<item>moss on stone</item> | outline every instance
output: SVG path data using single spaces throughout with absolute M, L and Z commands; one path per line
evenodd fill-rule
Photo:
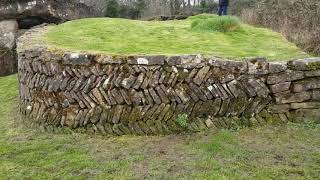
M 202 131 L 207 129 L 207 127 L 204 123 L 204 119 L 198 118 L 197 119 L 195 122 L 200 130 Z
M 189 130 L 193 132 L 199 132 L 200 130 L 197 125 L 196 122 L 191 122 L 188 127 L 188 131 Z
M 164 130 L 163 129 L 161 121 L 155 121 L 155 126 L 159 134 L 165 134 Z
M 112 128 L 112 129 L 115 134 L 121 136 L 119 135 L 124 135 L 124 132 L 121 131 L 119 127 L 121 125 L 117 124 L 114 124 Z
M 311 70 L 316 70 L 320 69 L 320 62 L 310 62 L 312 63 L 308 63 L 306 68 L 308 69 L 306 70 L 313 71 Z
M 128 127 L 122 124 L 119 124 L 118 128 L 125 134 L 131 134 L 131 132 L 128 128 Z
M 137 121 L 143 117 L 141 111 L 141 109 L 136 107 L 134 108 L 133 108 L 131 112 L 127 118 L 129 121 Z

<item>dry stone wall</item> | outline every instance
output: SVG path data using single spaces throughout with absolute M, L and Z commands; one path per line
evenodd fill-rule
M 20 99 L 20 112 L 32 122 L 39 124 L 46 129 L 53 131 L 62 127 L 68 127 L 72 129 L 79 129 L 102 134 L 122 135 L 127 134 L 146 135 L 175 133 L 185 131 L 198 131 L 210 128 L 231 128 L 241 126 L 253 126 L 271 123 L 278 123 L 314 121 L 320 121 L 320 58 L 299 59 L 287 62 L 269 62 L 262 58 L 256 58 L 243 61 L 233 61 L 212 57 L 206 57 L 199 55 L 169 56 L 112 56 L 99 54 L 64 52 L 57 52 L 51 51 L 43 45 L 24 45 L 24 41 L 30 41 L 40 30 L 32 30 L 19 39 L 18 47 L 19 65 Z

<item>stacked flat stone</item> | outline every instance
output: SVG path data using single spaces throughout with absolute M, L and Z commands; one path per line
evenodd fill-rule
M 54 130 L 64 127 L 75 129 L 80 129 L 105 135 L 122 135 L 126 134 L 147 135 L 176 133 L 184 131 L 199 131 L 211 128 L 227 128 L 262 125 L 269 123 L 286 123 L 290 121 L 301 122 L 320 119 L 320 58 L 312 58 L 282 62 L 269 62 L 262 58 L 255 58 L 242 61 L 232 61 L 214 57 L 206 57 L 199 55 L 161 56 L 114 56 L 99 54 L 64 52 L 56 52 L 45 46 L 30 42 L 35 37 L 41 35 L 46 27 L 30 31 L 20 38 L 18 45 L 19 67 L 20 97 L 20 111 L 29 121 L 39 124 L 47 130 Z M 180 126 L 177 117 L 182 114 L 187 115 L 187 127 Z

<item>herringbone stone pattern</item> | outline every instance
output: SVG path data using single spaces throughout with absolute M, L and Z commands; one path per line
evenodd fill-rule
M 65 127 L 76 129 L 80 128 L 102 134 L 122 135 L 126 134 L 147 135 L 176 133 L 184 131 L 200 131 L 209 128 L 230 128 L 242 126 L 254 126 L 269 123 L 285 123 L 289 121 L 303 121 L 307 118 L 316 119 L 320 116 L 318 112 L 320 105 L 320 81 L 319 58 L 313 58 L 291 61 L 283 63 L 269 62 L 262 58 L 256 58 L 239 61 L 228 60 L 215 57 L 206 57 L 199 55 L 169 56 L 113 56 L 94 54 L 65 52 L 61 53 L 55 52 L 44 46 L 32 45 L 24 46 L 23 42 L 33 38 L 39 29 L 35 29 L 20 38 L 18 46 L 19 52 L 20 111 L 32 121 L 49 130 Z M 186 128 L 177 121 L 178 115 L 187 115 Z

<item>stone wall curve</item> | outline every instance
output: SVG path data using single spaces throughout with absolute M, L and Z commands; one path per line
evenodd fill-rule
M 196 132 L 210 128 L 230 128 L 242 126 L 248 126 L 263 125 L 269 123 L 278 123 L 315 121 L 319 122 L 320 116 L 320 58 L 313 58 L 299 59 L 286 62 L 269 62 L 263 58 L 254 58 L 241 61 L 235 61 L 214 57 L 208 57 L 200 55 L 158 56 L 122 56 L 86 53 L 87 52 L 54 51 L 40 43 L 30 44 L 30 40 L 39 35 L 47 27 L 42 27 L 28 32 L 18 40 L 19 77 L 20 89 L 20 111 L 24 116 L 48 130 L 53 130 L 65 127 L 73 129 L 84 129 L 89 132 L 94 132 L 105 135 L 109 134 L 116 135 L 132 134 L 139 135 L 147 135 L 177 133 L 184 131 Z

